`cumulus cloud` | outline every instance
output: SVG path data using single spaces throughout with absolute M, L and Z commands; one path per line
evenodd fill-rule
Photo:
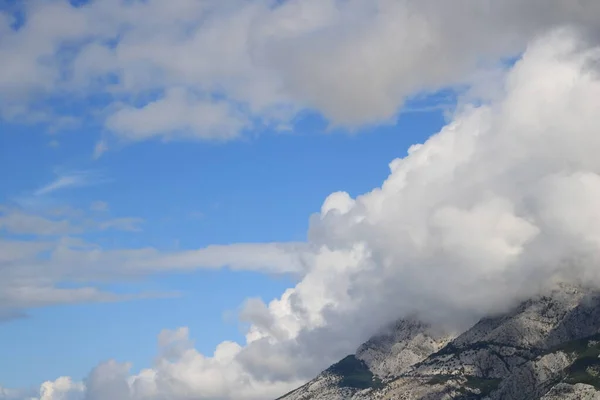
M 15 24 L 13 13 L 4 11 L 0 20 L 0 58 L 6 61 L 0 74 L 0 112 L 5 118 L 57 120 L 57 111 L 45 99 L 63 95 L 66 104 L 100 94 L 106 101 L 86 116 L 100 119 L 116 136 L 132 140 L 174 136 L 205 139 L 230 139 L 256 124 L 287 125 L 300 110 L 310 109 L 324 115 L 332 124 L 355 128 L 394 119 L 407 96 L 460 84 L 478 68 L 492 65 L 500 58 L 518 55 L 532 36 L 560 24 L 574 24 L 594 30 L 599 27 L 600 4 L 594 1 L 545 0 L 488 2 L 473 0 L 441 1 L 373 0 L 257 0 L 207 1 L 177 0 L 166 5 L 161 1 L 92 1 L 75 7 L 65 0 L 24 2 L 20 7 L 25 22 Z M 96 155 L 107 147 L 104 140 Z
M 183 137 L 188 136 L 210 139 L 230 139 L 236 137 L 243 127 L 247 125 L 243 115 L 226 102 L 215 102 L 208 100 L 199 100 L 179 88 L 169 89 L 163 98 L 145 105 L 141 108 L 129 107 L 121 109 L 109 117 L 107 121 L 107 127 L 131 140 L 141 140 L 156 136 L 168 134 L 176 134 Z
M 60 377 L 54 381 L 50 381 L 44 382 L 41 386 L 39 396 L 40 394 L 39 400 L 77 400 L 81 398 L 81 394 L 85 392 L 85 386 L 79 382 L 74 382 L 70 377 Z
M 426 321 L 460 329 L 461 323 L 504 310 L 554 281 L 557 277 L 600 285 L 600 274 L 597 267 L 600 244 L 600 161 L 598 157 L 600 116 L 595 106 L 600 100 L 600 47 L 585 42 L 573 30 L 563 29 L 533 40 L 522 57 L 505 73 L 499 90 L 484 100 L 460 107 L 446 126 L 424 143 L 411 147 L 408 155 L 390 162 L 390 174 L 380 187 L 355 198 L 343 192 L 334 193 L 324 201 L 321 211 L 311 217 L 307 244 L 298 248 L 312 253 L 302 258 L 304 273 L 298 284 L 268 304 L 253 298 L 245 304 L 240 317 L 251 323 L 244 345 L 228 342 L 219 345 L 212 356 L 201 355 L 194 348 L 186 329 L 160 334 L 161 353 L 153 367 L 131 376 L 127 365 L 112 362 L 99 366 L 88 378 L 84 399 L 263 399 L 276 397 L 311 377 L 332 362 L 345 355 L 382 326 L 399 317 L 416 314 Z M 286 257 L 298 252 L 293 248 L 286 248 Z M 94 384 L 100 378 L 104 385 Z

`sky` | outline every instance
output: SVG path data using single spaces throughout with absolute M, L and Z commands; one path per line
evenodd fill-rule
M 342 189 L 359 195 L 385 178 L 388 169 L 385 160 L 408 148 L 415 141 L 422 141 L 444 121 L 439 109 L 402 115 L 396 126 L 375 129 L 367 134 L 350 137 L 341 134 L 325 133 L 321 122 L 309 117 L 298 125 L 293 134 L 266 132 L 259 137 L 226 145 L 209 143 L 144 143 L 107 154 L 97 160 L 90 159 L 91 137 L 65 137 L 7 124 L 2 139 L 1 169 L 7 179 L 2 186 L 2 203 L 34 216 L 63 207 L 103 221 L 135 217 L 134 229 L 110 229 L 78 235 L 106 249 L 153 247 L 166 251 L 192 250 L 210 245 L 243 242 L 305 241 L 309 215 L 318 211 L 324 198 L 330 193 Z M 243 327 L 232 318 L 246 298 L 258 296 L 269 302 L 293 283 L 295 277 L 222 270 L 195 271 L 189 274 L 163 273 L 134 282 L 110 282 L 108 288 L 125 293 L 151 291 L 177 294 L 171 297 L 109 304 L 73 304 L 26 311 L 27 317 L 6 321 L 0 330 L 2 353 L 8 355 L 0 366 L 5 385 L 29 386 L 66 374 L 82 377 L 101 360 L 111 357 L 126 359 L 139 368 L 150 366 L 156 345 L 155 336 L 164 328 L 190 327 L 201 351 L 210 352 L 222 339 L 243 340 Z M 50 147 L 49 142 L 63 139 L 64 145 Z M 409 134 L 399 136 L 397 129 L 405 129 Z M 3 235 L 10 235 L 10 228 L 4 227 Z M 68 335 L 63 324 L 56 321 L 68 322 Z M 67 358 L 62 352 L 70 348 Z M 69 182 L 60 188 L 58 182 Z M 13 175 L 8 171 L 24 171 Z M 49 339 L 56 345 L 47 346 Z
M 408 0 L 184 0 L 8 1 L 0 1 L 0 360 L 0 400 L 249 400 L 275 398 L 302 384 L 395 319 L 416 315 L 429 324 L 458 331 L 479 318 L 503 311 L 559 280 L 599 286 L 600 214 L 600 162 L 597 158 L 600 90 L 600 3 L 590 0 L 475 1 Z

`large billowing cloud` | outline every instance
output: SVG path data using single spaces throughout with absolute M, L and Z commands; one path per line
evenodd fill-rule
M 314 251 L 301 282 L 269 304 L 249 299 L 240 316 L 251 323 L 245 346 L 224 341 L 211 357 L 200 354 L 193 348 L 186 329 L 163 332 L 158 339 L 162 351 L 152 368 L 130 376 L 128 365 L 112 361 L 98 366 L 88 377 L 85 390 L 70 381 L 76 399 L 175 399 L 273 399 L 307 379 L 334 360 L 350 352 L 378 328 L 396 318 L 416 313 L 432 323 L 455 325 L 502 310 L 556 279 L 584 279 L 591 284 L 600 284 L 599 256 L 600 242 L 600 164 L 600 114 L 597 107 L 600 102 L 600 49 L 572 31 L 565 28 L 533 40 L 523 55 L 499 82 L 483 83 L 472 93 L 488 93 L 482 101 L 461 106 L 447 125 L 424 144 L 412 146 L 407 156 L 390 162 L 391 173 L 382 186 L 354 199 L 342 191 L 327 197 L 320 213 L 312 216 L 307 246 Z M 68 381 L 46 383 L 48 389 Z M 57 396 L 43 399 L 63 399 L 63 391 Z
M 74 123 L 67 110 L 69 102 L 90 101 L 87 116 L 100 120 L 114 135 L 131 141 L 160 136 L 173 136 L 206 139 L 230 139 L 259 123 L 285 126 L 298 111 L 309 108 L 324 115 L 331 123 L 353 128 L 394 119 L 406 97 L 421 91 L 432 91 L 464 82 L 472 72 L 503 57 L 517 55 L 532 36 L 560 24 L 575 24 L 592 29 L 599 27 L 600 4 L 593 0 L 515 0 L 493 1 L 465 0 L 318 0 L 140 1 L 108 0 L 85 2 L 76 7 L 65 0 L 16 2 L 14 6 L 23 21 L 8 12 L 0 13 L 0 57 L 3 61 L 0 78 L 0 116 L 38 122 L 52 117 L 52 124 Z M 44 100 L 61 98 L 59 103 Z

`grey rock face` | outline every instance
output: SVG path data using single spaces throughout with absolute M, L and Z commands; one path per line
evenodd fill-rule
M 575 286 L 561 285 L 556 289 L 522 303 L 512 311 L 503 315 L 483 319 L 458 337 L 438 331 L 416 320 L 401 320 L 361 345 L 354 356 L 350 356 L 325 371 L 312 381 L 280 399 L 285 400 L 327 400 L 358 399 L 431 400 L 454 399 L 525 400 L 600 399 L 600 292 Z
M 364 361 L 372 372 L 379 377 L 384 379 L 402 374 L 415 364 L 422 361 L 430 355 L 445 347 L 455 336 L 439 331 L 435 331 L 428 325 L 416 320 L 400 320 L 379 334 L 373 337 L 359 347 L 356 353 L 356 357 Z
M 360 399 L 368 399 L 382 395 L 377 391 L 384 387 L 384 381 L 391 379 L 407 371 L 415 364 L 424 360 L 433 353 L 439 350 L 452 340 L 455 336 L 433 329 L 428 325 L 413 319 L 408 320 L 400 320 L 385 329 L 379 334 L 374 336 L 358 348 L 355 356 L 350 356 L 325 371 L 307 384 L 277 400 L 303 400 L 316 399 L 325 400 Z
M 563 383 L 559 383 L 540 399 L 543 400 L 600 400 L 600 391 L 597 391 L 592 385 L 580 384 L 571 385 Z

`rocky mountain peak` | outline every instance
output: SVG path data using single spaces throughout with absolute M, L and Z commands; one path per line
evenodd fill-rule
M 433 328 L 428 324 L 421 322 L 414 318 L 398 320 L 360 346 L 355 354 L 357 358 L 364 361 L 371 371 L 380 378 L 388 378 L 402 373 L 415 364 L 423 360 L 429 355 L 438 351 L 452 340 L 455 336 Z
M 586 333 L 577 334 L 565 332 L 561 335 L 557 330 L 564 330 L 565 324 L 580 327 L 586 323 L 575 316 L 581 311 L 586 308 L 586 304 L 593 304 L 598 293 L 591 289 L 572 285 L 562 284 L 542 292 L 541 294 L 523 302 L 511 311 L 502 315 L 483 319 L 461 335 L 452 344 L 459 347 L 481 342 L 490 343 L 499 343 L 524 348 L 542 348 L 573 339 Z M 600 319 L 595 323 L 600 324 Z
M 509 312 L 483 319 L 458 336 L 442 332 L 414 318 L 398 320 L 361 345 L 356 353 L 335 364 L 309 383 L 282 398 L 288 400 L 397 399 L 460 399 L 521 400 L 600 399 L 600 291 L 575 285 L 560 284 L 520 304 Z

